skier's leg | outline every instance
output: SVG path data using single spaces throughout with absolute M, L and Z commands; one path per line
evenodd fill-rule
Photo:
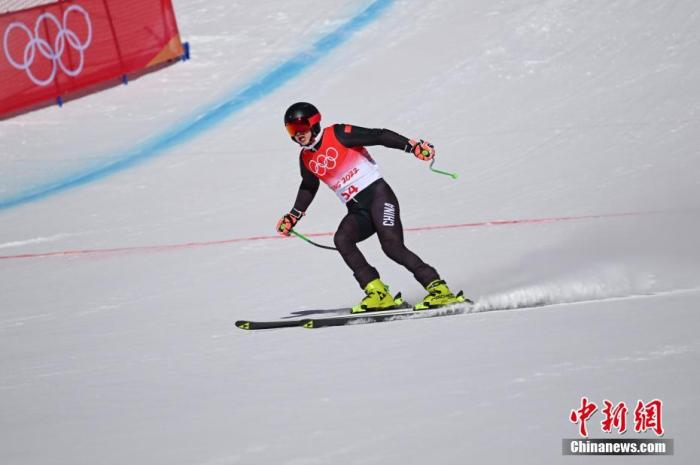
M 372 281 L 379 278 L 379 274 L 377 270 L 369 264 L 364 256 L 357 246 L 358 243 L 368 238 L 375 232 L 371 221 L 365 215 L 355 212 L 348 212 L 341 222 L 334 237 L 335 246 L 338 250 L 346 264 L 349 266 L 360 286 L 363 289 Z
M 385 182 L 381 182 L 376 188 L 371 206 L 372 220 L 378 235 L 382 249 L 389 258 L 407 268 L 425 288 L 434 281 L 440 279 L 439 275 L 435 269 L 426 263 L 419 257 L 405 246 L 403 231 L 400 215 L 400 209 L 398 201 L 390 186 Z
M 376 269 L 369 264 L 357 246 L 357 243 L 367 239 L 375 233 L 370 211 L 361 202 L 355 202 L 347 206 L 349 211 L 342 221 L 334 237 L 334 242 L 345 262 L 351 268 L 356 279 L 366 295 L 359 304 L 352 307 L 352 313 L 359 313 L 370 311 L 388 310 L 400 305 L 402 301 L 397 300 L 391 295 L 387 286 L 382 282 Z

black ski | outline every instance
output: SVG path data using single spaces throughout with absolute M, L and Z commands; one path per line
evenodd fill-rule
M 466 312 L 471 306 L 471 302 L 466 302 L 433 309 L 415 310 L 409 305 L 405 304 L 398 308 L 386 311 L 369 312 L 357 314 L 350 314 L 348 309 L 348 314 L 328 317 L 293 319 L 270 321 L 254 321 L 240 320 L 235 323 L 238 328 L 246 330 L 256 330 L 295 327 L 301 327 L 312 329 L 327 327 L 374 323 L 409 319 L 428 318 L 460 314 Z
M 375 323 L 413 319 L 440 317 L 465 313 L 470 308 L 470 304 L 466 303 L 461 303 L 433 309 L 417 310 L 411 308 L 403 310 L 398 310 L 375 312 L 371 312 L 360 314 L 331 317 L 311 319 L 306 320 L 301 326 L 305 328 L 312 329 L 328 327 Z
M 277 328 L 298 327 L 303 320 L 287 320 L 265 321 L 254 321 L 240 320 L 235 323 L 238 328 L 246 330 L 250 330 L 273 329 Z

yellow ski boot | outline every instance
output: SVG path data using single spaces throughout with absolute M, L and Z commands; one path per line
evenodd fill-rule
M 403 304 L 399 293 L 396 297 L 392 297 L 387 286 L 379 279 L 375 279 L 368 284 L 365 288 L 366 297 L 357 305 L 352 308 L 351 313 L 358 313 L 388 310 L 394 309 Z
M 414 307 L 415 310 L 422 310 L 442 307 L 448 305 L 467 302 L 470 303 L 471 301 L 465 298 L 461 290 L 456 296 L 450 290 L 447 286 L 444 280 L 435 280 L 428 285 L 426 289 L 429 293 L 423 300 Z

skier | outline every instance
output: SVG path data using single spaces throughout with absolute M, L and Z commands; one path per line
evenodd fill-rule
M 345 124 L 337 124 L 321 129 L 321 114 L 313 104 L 298 102 L 290 106 L 283 117 L 288 134 L 301 148 L 299 160 L 302 180 L 293 208 L 278 221 L 277 232 L 286 237 L 303 216 L 314 198 L 321 181 L 327 184 L 346 205 L 348 212 L 341 222 L 334 237 L 334 244 L 366 295 L 359 304 L 352 308 L 352 313 L 393 309 L 401 302 L 392 297 L 376 269 L 369 264 L 356 244 L 377 233 L 383 251 L 391 259 L 407 268 L 429 293 L 414 309 L 434 308 L 466 300 L 461 293 L 453 294 L 434 268 L 427 264 L 405 246 L 398 201 L 390 186 L 382 177 L 375 162 L 365 147 L 377 145 L 403 150 L 424 161 L 434 159 L 435 146 L 423 140 L 411 140 L 388 129 L 371 129 Z

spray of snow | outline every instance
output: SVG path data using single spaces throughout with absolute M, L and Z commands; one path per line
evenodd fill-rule
M 619 265 L 609 265 L 587 273 L 542 283 L 529 285 L 484 296 L 478 299 L 472 311 L 477 312 L 522 308 L 578 302 L 604 300 L 616 298 L 646 295 L 651 295 L 657 292 L 655 274 L 646 272 L 634 272 Z
M 473 311 L 485 311 L 645 296 L 700 288 L 700 252 L 696 246 L 697 215 L 685 214 L 666 214 L 668 215 L 632 218 L 624 222 L 611 222 L 604 225 L 597 224 L 581 225 L 558 244 L 534 249 L 530 252 L 514 258 L 512 264 L 482 278 L 484 286 L 491 282 L 499 283 L 497 288 L 488 289 L 477 302 Z

